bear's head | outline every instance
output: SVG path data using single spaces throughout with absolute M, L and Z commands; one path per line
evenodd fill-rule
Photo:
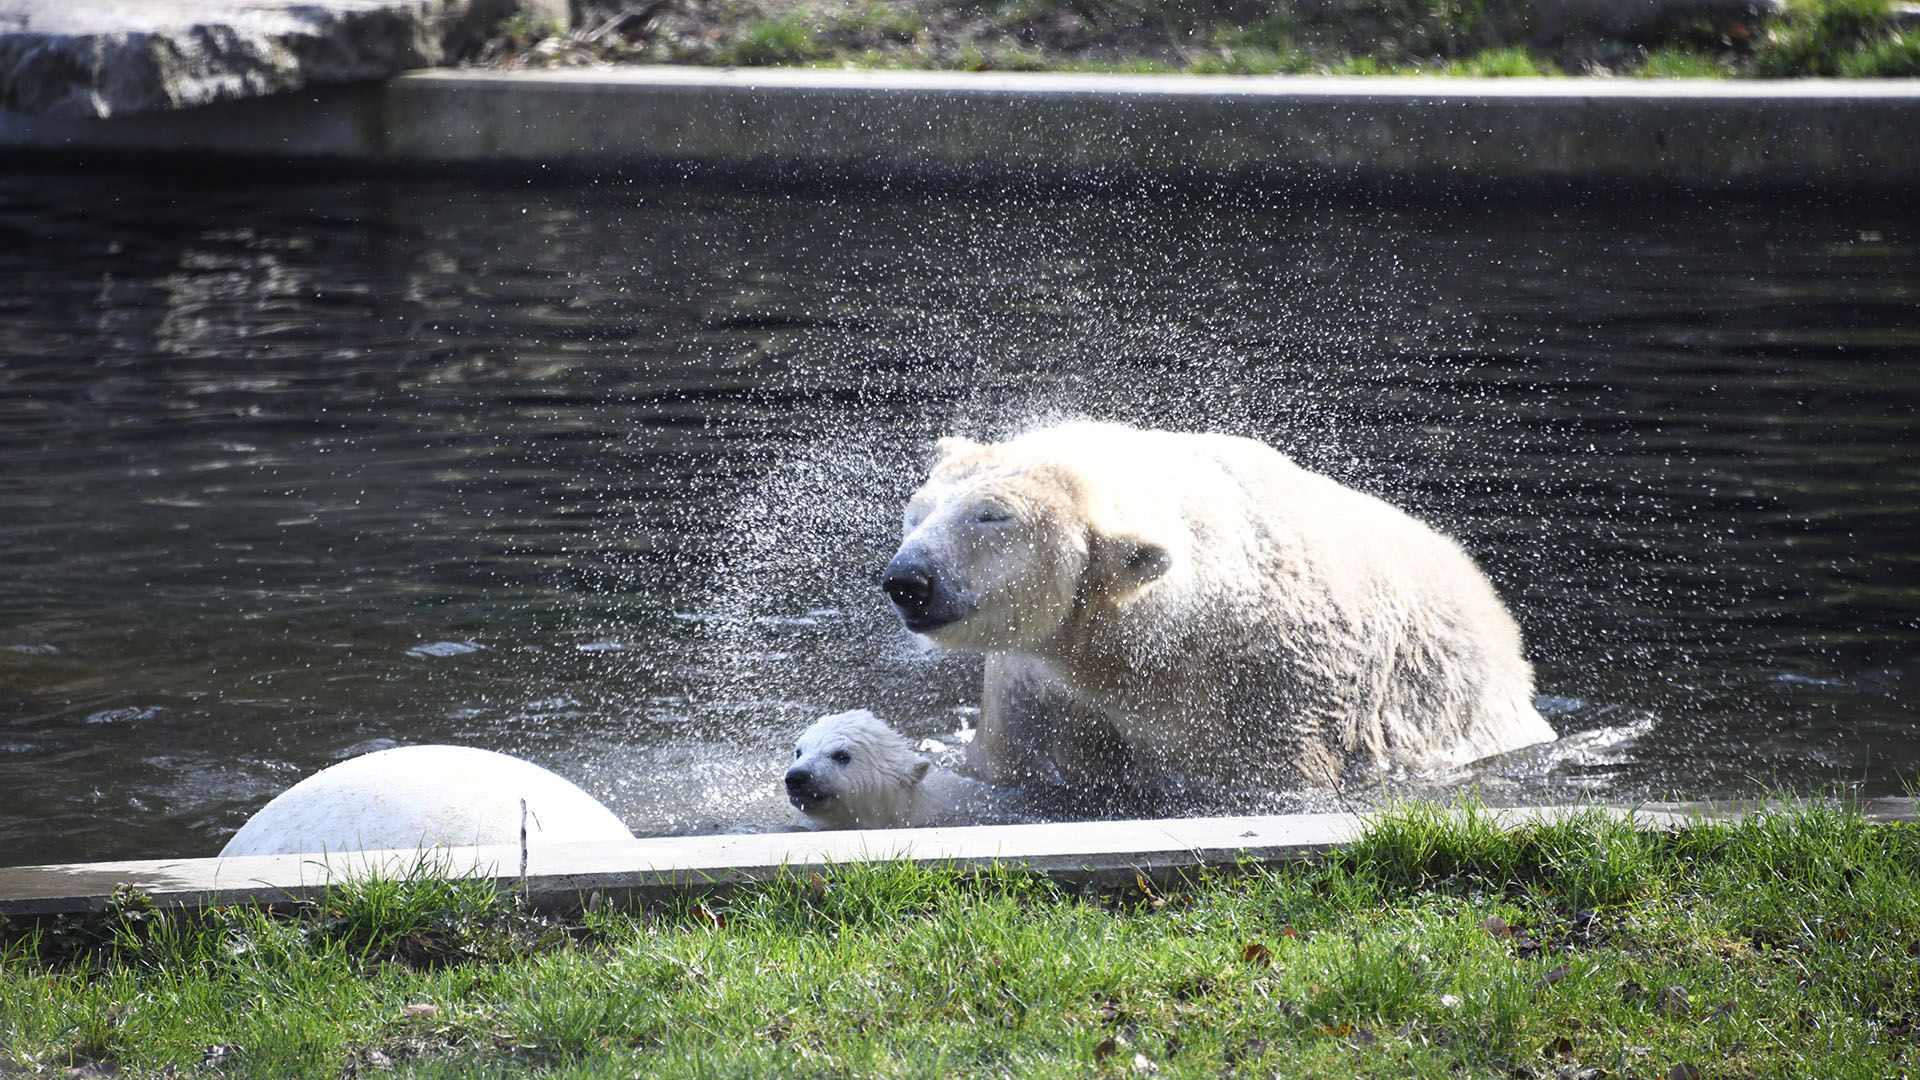
M 1098 494 L 1085 465 L 1060 452 L 1057 428 L 993 445 L 956 437 L 938 440 L 939 457 L 926 483 L 910 497 L 904 517 L 904 540 L 884 572 L 882 586 L 906 628 L 943 647 L 973 651 L 1014 651 L 1038 647 L 1093 604 L 1121 602 L 1168 571 L 1169 551 L 1129 530 L 1107 507 L 1113 500 Z
M 790 803 L 814 823 L 830 828 L 864 828 L 900 826 L 906 822 L 915 788 L 927 775 L 933 763 L 915 753 L 908 740 L 866 709 L 825 716 L 813 723 L 796 741 L 793 763 L 783 778 Z

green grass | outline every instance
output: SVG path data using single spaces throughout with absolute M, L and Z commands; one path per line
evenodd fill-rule
M 1920 77 L 1920 32 L 1907 31 L 1871 36 L 1840 57 L 1835 65 L 1835 73 L 1843 77 Z
M 1711 55 L 1687 47 L 1664 47 L 1650 52 L 1645 61 L 1633 74 L 1645 78 L 1722 78 L 1728 73 Z
M 1232 48 L 1223 48 L 1196 57 L 1185 70 L 1193 74 L 1234 74 L 1241 75 L 1298 74 L 1317 70 L 1311 55 L 1294 47 L 1274 48 L 1254 45 Z
M 386 1069 L 431 1076 L 1009 1076 L 1163 1076 L 1664 1077 L 1689 1064 L 1706 1077 L 1888 1077 L 1911 1071 L 1920 1001 L 1920 828 L 1870 825 L 1840 807 L 1795 810 L 1671 833 L 1645 831 L 1597 812 L 1510 833 L 1483 809 L 1415 803 L 1389 810 L 1347 851 L 1309 862 L 1210 874 L 1181 887 L 1086 896 L 1010 869 L 982 875 L 888 864 L 796 875 L 719 900 L 688 898 L 645 911 L 601 911 L 567 924 L 532 918 L 487 890 L 421 875 L 345 888 L 289 914 L 225 908 L 191 919 L 153 911 L 129 896 L 99 920 L 12 929 L 0 951 L 0 1075 L 59 1076 L 88 1065 L 132 1075 L 338 1077 Z
M 1486 77 L 1533 77 L 1558 74 L 1556 69 L 1524 47 L 1513 46 L 1494 49 L 1487 49 L 1448 63 L 1443 71 L 1450 76 Z
M 812 18 L 803 11 L 777 17 L 764 17 L 750 21 L 734 34 L 718 58 L 721 63 L 744 66 L 769 66 L 802 64 L 829 57 L 835 49 L 822 39 Z
M 1909 77 L 1920 74 L 1920 35 L 1895 33 L 1889 26 L 1889 0 L 1791 0 L 1784 16 L 1774 22 L 1753 57 L 1753 73 L 1765 77 L 1816 76 L 1882 77 Z

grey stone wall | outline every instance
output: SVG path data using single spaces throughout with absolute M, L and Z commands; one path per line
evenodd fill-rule
M 0 0 L 0 109 L 66 119 L 105 118 L 254 97 L 313 85 L 378 79 L 409 69 L 445 64 L 474 47 L 503 19 L 521 10 L 546 22 L 566 18 L 566 0 L 69 0 Z

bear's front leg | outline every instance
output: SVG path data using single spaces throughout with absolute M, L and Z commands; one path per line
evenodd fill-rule
M 986 658 L 979 724 L 967 754 L 970 770 L 989 783 L 1006 786 L 1033 784 L 1058 785 L 1062 781 L 1048 754 L 1049 736 L 1060 711 L 1059 693 L 1039 662 L 1013 654 L 993 653 Z
M 1038 660 L 1012 653 L 994 653 L 987 657 L 980 722 L 968 759 L 975 773 L 998 785 L 1042 784 L 1088 790 L 1137 787 L 1135 756 L 1102 711 L 1078 698 Z

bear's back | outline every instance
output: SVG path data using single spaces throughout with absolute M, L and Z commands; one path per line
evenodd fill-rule
M 1226 434 L 1152 431 L 1105 423 L 1073 423 L 1020 436 L 1020 454 L 1074 471 L 1090 521 L 1164 546 L 1172 555 L 1166 575 L 1125 603 L 1111 633 L 1093 628 L 1082 656 L 1109 656 L 1098 668 L 1129 671 L 1094 692 L 1121 710 L 1113 719 L 1128 741 L 1179 756 L 1206 756 L 1189 725 L 1206 715 L 1216 742 L 1244 746 L 1257 728 L 1311 739 L 1317 730 L 1351 762 L 1393 759 L 1463 760 L 1553 737 L 1531 706 L 1532 673 L 1521 652 L 1519 629 L 1479 567 L 1458 543 L 1386 501 L 1300 467 L 1282 452 L 1255 440 Z

